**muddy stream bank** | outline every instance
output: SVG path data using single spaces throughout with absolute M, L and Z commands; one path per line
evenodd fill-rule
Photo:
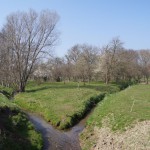
M 43 150 L 81 150 L 79 139 L 79 132 L 80 134 L 83 130 L 85 126 L 85 123 L 87 119 L 91 113 L 92 111 L 89 114 L 76 125 L 67 131 L 61 131 L 57 129 L 56 129 L 48 123 L 42 118 L 35 114 L 27 112 L 25 113 L 28 115 L 29 119 L 34 125 L 37 131 L 39 131 L 42 135 L 44 142 Z

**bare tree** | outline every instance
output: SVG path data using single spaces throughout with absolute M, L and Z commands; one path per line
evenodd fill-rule
M 71 62 L 71 58 L 67 55 L 65 55 L 65 59 L 63 60 L 65 60 L 64 73 L 68 79 L 70 81 L 73 75 L 73 64 Z
M 53 79 L 58 82 L 62 81 L 64 73 L 63 75 L 64 63 L 64 62 L 63 58 L 56 57 L 52 59 L 51 62 L 52 65 L 51 70 Z
M 124 44 L 119 40 L 121 39 L 117 38 L 113 38 L 111 42 L 110 42 L 105 46 L 101 49 L 101 58 L 100 60 L 102 73 L 103 73 L 105 77 L 104 76 L 105 80 L 105 83 L 108 84 L 110 80 L 114 73 L 114 71 L 117 66 L 117 55 L 119 51 L 123 49 L 122 45 Z
M 36 62 L 40 58 L 44 57 L 46 53 L 47 54 L 51 54 L 50 53 L 53 47 L 56 43 L 58 39 L 58 35 L 59 35 L 56 29 L 56 26 L 59 18 L 57 14 L 54 12 L 50 12 L 49 10 L 45 10 L 40 13 L 35 12 L 34 10 L 30 10 L 29 12 L 17 12 L 12 14 L 7 17 L 7 21 L 6 24 L 3 29 L 3 33 L 8 44 L 7 46 L 9 50 L 13 51 L 13 60 L 15 67 L 16 77 L 18 80 L 18 89 L 21 93 L 25 91 L 25 87 L 28 79 Z
M 74 45 L 70 50 L 69 48 L 68 52 L 66 56 L 69 60 L 72 67 L 72 77 L 75 78 L 73 79 L 77 81 L 79 77 L 79 72 L 77 66 L 77 62 L 78 62 L 81 55 L 81 46 L 78 44 Z
M 146 77 L 146 83 L 148 84 L 149 77 L 150 75 L 150 50 L 140 50 L 139 54 L 140 60 L 140 64 L 142 68 L 142 73 L 144 77 L 145 79 Z
M 88 82 L 90 82 L 94 74 L 94 71 L 96 67 L 97 62 L 98 48 L 90 45 L 85 44 L 83 45 L 82 46 L 82 53 L 81 57 L 83 57 L 82 59 L 82 63 L 84 66 L 85 73 L 88 79 Z
M 129 49 L 130 50 L 124 49 L 121 50 L 123 51 L 119 51 L 117 57 L 116 68 L 114 68 L 114 78 L 116 82 L 121 81 L 139 81 L 139 80 L 141 77 L 140 67 L 138 63 L 139 57 L 137 51 Z
M 15 67 L 14 63 L 13 59 L 14 61 L 14 56 L 12 51 L 9 47 L 9 43 L 6 42 L 6 39 L 4 35 L 3 34 L 2 32 L 0 35 L 0 75 L 1 73 L 0 78 L 1 85 L 6 86 L 10 87 L 8 86 L 10 86 L 10 82 L 12 86 L 14 84 L 16 80 L 14 75 L 15 73 L 14 69 Z
M 78 44 L 69 49 L 67 54 L 66 57 L 69 63 L 68 66 L 69 64 L 68 68 L 69 66 L 71 71 L 72 69 L 72 75 L 76 82 L 77 81 L 82 80 L 84 82 L 88 80 L 89 82 L 92 78 L 94 73 L 94 69 L 96 68 L 97 55 L 98 51 L 97 47 L 92 46 L 87 44 L 84 44 L 80 45 Z
M 73 64 L 75 64 L 78 60 L 80 56 L 81 52 L 81 45 L 77 44 L 75 45 L 70 49 L 68 51 L 68 55 L 72 61 Z

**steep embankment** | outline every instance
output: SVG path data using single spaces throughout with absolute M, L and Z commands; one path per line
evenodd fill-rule
M 28 120 L 25 114 L 22 112 L 1 93 L 0 94 L 0 149 L 7 150 L 18 150 L 23 149 L 28 150 L 26 149 L 35 150 L 40 150 L 42 147 L 42 139 L 40 134 L 36 132 L 33 126 Z
M 120 149 L 118 150 L 125 149 L 149 149 L 150 147 L 150 121 L 143 121 L 146 120 L 150 120 L 150 85 L 136 85 L 125 89 L 125 90 L 115 94 L 110 95 L 104 98 L 104 100 L 97 106 L 95 110 L 90 117 L 87 122 L 87 125 L 84 131 L 81 136 L 81 142 L 82 148 L 87 150 L 92 149 L 96 150 L 101 149 Z

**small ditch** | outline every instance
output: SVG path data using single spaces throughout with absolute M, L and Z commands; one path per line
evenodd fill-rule
M 80 115 L 78 116 L 78 114 L 74 114 L 74 117 L 72 117 L 72 126 L 74 127 L 70 128 L 69 130 L 66 131 L 61 131 L 55 128 L 53 126 L 46 122 L 44 119 L 36 114 L 25 111 L 26 114 L 26 113 L 29 119 L 33 124 L 34 125 L 36 130 L 39 131 L 42 134 L 43 140 L 44 141 L 43 150 L 81 150 L 80 141 L 79 141 L 79 135 L 83 130 L 85 128 L 85 125 L 88 118 L 90 115 L 92 113 L 97 103 L 99 103 L 100 101 L 103 100 L 105 96 L 105 93 L 103 93 L 96 97 L 92 97 L 87 101 L 87 103 L 85 104 L 86 105 L 85 110 L 83 111 L 83 114 L 81 116 Z M 12 97 L 9 97 L 9 99 L 12 99 L 12 101 L 15 93 L 13 94 Z M 78 124 L 76 124 L 78 120 L 82 120 Z M 76 124 L 75 126 L 73 126 L 74 124 Z M 68 127 L 70 127 L 69 125 Z M 3 94 L 5 95 L 4 93 Z
M 83 130 L 85 126 L 86 122 L 87 119 L 94 109 L 97 103 L 104 99 L 105 94 L 100 94 L 100 95 L 96 97 L 92 97 L 87 101 L 85 109 L 82 115 L 83 116 L 78 116 L 78 114 L 76 114 L 72 117 L 72 121 L 74 125 L 75 124 L 77 120 L 81 120 L 80 122 L 71 128 L 66 131 L 61 131 L 55 128 L 44 120 L 44 119 L 33 113 L 25 112 L 28 116 L 30 121 L 33 123 L 37 131 L 38 131 L 42 134 L 44 142 L 43 150 L 81 150 L 79 139 L 79 135 Z M 81 117 L 83 117 L 85 117 L 82 119 Z
M 80 134 L 83 130 L 85 126 L 85 123 L 88 117 L 92 111 L 89 114 L 76 125 L 67 131 L 61 131 L 56 129 L 40 117 L 35 114 L 26 112 L 29 118 L 29 119 L 34 125 L 37 131 L 38 131 L 42 134 L 44 142 L 43 150 L 81 150 L 79 139 L 79 132 Z

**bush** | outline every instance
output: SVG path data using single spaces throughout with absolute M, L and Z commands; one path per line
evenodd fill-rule
M 121 81 L 118 83 L 120 90 L 123 90 L 129 86 L 134 84 L 138 84 L 137 83 L 134 79 L 133 81 Z
M 25 128 L 23 127 L 26 125 L 27 119 L 24 114 L 19 113 L 15 115 L 10 118 L 11 120 L 12 125 L 18 128 L 19 129 Z

